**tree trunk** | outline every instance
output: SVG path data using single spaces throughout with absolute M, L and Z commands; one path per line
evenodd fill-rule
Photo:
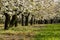
M 4 29 L 7 30 L 8 28 L 8 24 L 6 20 L 5 19 L 5 24 Z
M 22 26 L 24 26 L 24 15 L 22 13 Z
M 30 23 L 32 26 L 33 22 L 33 17 L 31 17 Z
M 25 26 L 28 26 L 28 16 L 25 16 Z
M 18 24 L 16 19 L 15 26 L 16 28 Z
M 5 20 L 5 24 L 4 29 L 7 30 L 9 26 L 10 20 L 10 16 L 6 13 L 4 13 L 6 19 Z
M 16 28 L 17 24 L 17 15 L 13 15 L 11 20 L 10 23 L 10 27 L 14 26 L 14 24 Z

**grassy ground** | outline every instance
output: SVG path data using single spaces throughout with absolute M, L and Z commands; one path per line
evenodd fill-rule
M 0 24 L 0 40 L 60 40 L 60 24 L 43 24 L 35 25 L 29 26 L 31 25 L 27 26 L 23 26 L 19 25 L 18 27 L 13 27 L 8 30 L 3 30 L 3 28 L 4 28 L 2 24 Z

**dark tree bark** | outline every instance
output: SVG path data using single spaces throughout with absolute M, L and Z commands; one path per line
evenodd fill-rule
M 32 19 L 34 18 L 31 18 L 30 22 L 31 26 L 33 24 L 33 20 Z
M 15 27 L 19 26 L 18 25 L 17 19 L 15 22 Z
M 22 26 L 24 26 L 24 15 L 22 13 Z
M 17 15 L 13 15 L 11 20 L 10 22 L 10 26 L 11 28 L 14 24 L 16 28 L 17 24 Z
M 25 26 L 28 26 L 28 21 L 30 13 L 29 13 L 25 15 Z
M 19 11 L 19 13 L 16 13 L 16 14 L 12 16 L 12 18 L 10 22 L 10 27 L 15 26 L 16 28 L 18 24 L 17 20 L 18 20 L 17 16 L 21 13 L 23 12 Z M 13 11 L 17 12 L 17 8 L 16 10 Z
M 9 26 L 10 20 L 10 15 L 6 13 L 4 13 L 5 17 L 5 24 L 4 29 L 7 30 Z
M 28 16 L 25 16 L 25 20 L 26 18 L 25 22 L 25 26 L 28 26 Z
M 46 19 L 44 19 L 44 24 L 48 24 L 48 20 Z
M 33 14 L 30 21 L 31 26 L 34 22 L 34 21 L 33 18 L 34 20 Z
M 53 23 L 53 19 L 51 19 L 50 21 L 51 25 Z

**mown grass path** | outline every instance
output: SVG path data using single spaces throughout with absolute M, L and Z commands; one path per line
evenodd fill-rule
M 8 30 L 3 30 L 3 28 L 4 28 L 2 24 L 0 26 L 0 40 L 60 40 L 60 24 L 43 24 L 35 25 L 29 26 L 31 25 L 27 26 L 23 26 L 19 25 L 18 27 L 13 27 Z

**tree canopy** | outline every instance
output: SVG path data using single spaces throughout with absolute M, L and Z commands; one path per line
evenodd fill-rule
M 1 9 L 0 9 L 1 12 L 6 11 L 7 12 L 8 9 L 10 11 L 9 14 L 17 14 L 13 10 L 17 9 L 18 10 L 17 12 L 18 13 L 18 11 L 22 11 L 22 12 L 25 12 L 26 10 L 28 10 L 27 12 L 30 12 L 30 14 L 32 14 L 35 15 L 36 18 L 40 18 L 40 19 L 42 18 L 42 19 L 49 19 L 49 18 L 53 18 L 57 16 L 59 17 L 58 15 L 60 15 L 60 7 L 59 5 L 60 3 L 59 0 L 0 0 L 0 3 L 1 5 L 0 6 Z M 43 17 L 43 18 L 42 17 Z

